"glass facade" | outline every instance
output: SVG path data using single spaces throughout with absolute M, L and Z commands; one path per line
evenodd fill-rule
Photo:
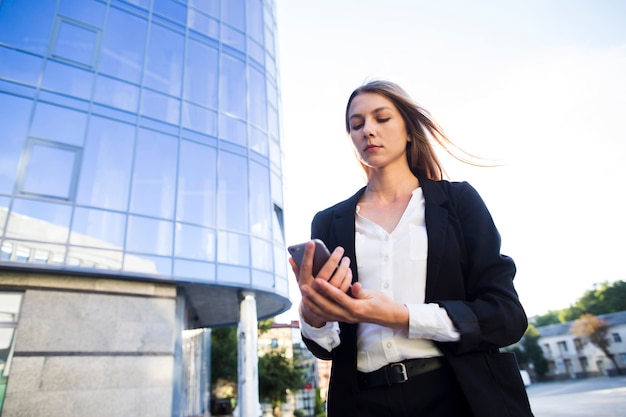
M 252 289 L 264 293 L 268 301 L 260 300 L 260 316 L 276 314 L 288 308 L 287 263 L 283 230 L 282 156 L 279 129 L 279 93 L 276 57 L 274 3 L 267 0 L 0 0 L 0 266 L 92 273 L 137 279 L 155 279 L 180 283 L 200 289 L 212 286 Z

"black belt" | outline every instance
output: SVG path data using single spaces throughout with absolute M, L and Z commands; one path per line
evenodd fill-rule
M 371 388 L 381 386 L 390 386 L 394 384 L 405 382 L 409 379 L 418 375 L 433 371 L 442 367 L 444 363 L 440 357 L 432 357 L 430 358 L 425 358 L 411 359 L 400 362 L 389 364 L 375 371 L 367 373 L 358 372 L 359 386 L 362 388 Z

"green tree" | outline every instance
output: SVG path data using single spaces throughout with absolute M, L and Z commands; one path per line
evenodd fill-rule
M 538 342 L 540 335 L 533 324 L 530 323 L 522 339 L 516 344 L 505 349 L 515 353 L 519 365 L 521 369 L 527 369 L 532 368 L 537 375 L 541 377 L 547 373 L 549 369 L 548 363 Z
M 259 358 L 258 366 L 259 372 L 259 393 L 261 400 L 271 403 L 274 408 L 276 408 L 286 401 L 288 390 L 294 390 L 303 386 L 304 382 L 302 374 L 294 365 L 293 359 L 286 357 L 284 350 L 276 349 L 268 352 Z
M 237 326 L 218 328 L 212 329 L 211 336 L 211 383 L 213 387 L 217 386 L 218 380 L 227 381 L 236 385 L 238 376 L 237 361 L 238 348 L 237 337 Z
M 556 310 L 551 310 L 546 313 L 542 315 L 537 316 L 534 318 L 534 322 L 535 326 L 540 327 L 555 324 L 561 323 L 559 316 L 560 311 Z
M 583 314 L 579 319 L 574 322 L 570 328 L 570 332 L 582 339 L 580 340 L 588 341 L 601 350 L 612 362 L 618 374 L 622 374 L 621 370 L 615 358 L 615 355 L 609 350 L 610 341 L 608 337 L 608 325 L 606 321 L 592 314 Z

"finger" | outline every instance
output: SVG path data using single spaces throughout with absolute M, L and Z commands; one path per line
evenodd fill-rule
M 345 251 L 342 247 L 339 246 L 334 249 L 329 258 L 324 265 L 320 270 L 317 275 L 317 277 L 324 279 L 327 281 L 330 280 L 338 267 Z
M 328 282 L 334 286 L 338 288 L 344 292 L 346 292 L 350 285 L 352 280 L 352 272 L 350 268 L 350 259 L 347 257 L 343 257 L 340 263 L 335 272 L 331 278 Z
M 298 282 L 302 284 L 308 284 L 313 281 L 312 270 L 313 258 L 315 247 L 315 243 L 311 241 L 306 243 L 304 252 L 300 268 L 298 274 L 299 278 Z

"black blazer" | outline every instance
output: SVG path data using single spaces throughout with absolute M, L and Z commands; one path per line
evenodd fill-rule
M 488 375 L 484 354 L 519 341 L 527 327 L 527 318 L 512 283 L 516 270 L 512 259 L 500 254 L 500 236 L 482 199 L 469 183 L 455 183 L 419 178 L 425 200 L 425 220 L 428 237 L 428 253 L 425 303 L 437 303 L 445 309 L 461 336 L 458 342 L 435 342 L 453 367 L 462 386 L 465 374 L 483 370 Z M 357 388 L 356 353 L 356 324 L 339 323 L 341 344 L 330 353 L 306 337 L 304 342 L 317 358 L 333 360 L 329 391 L 328 405 L 329 417 L 348 417 L 354 415 L 354 399 Z M 350 259 L 354 283 L 358 280 L 358 260 L 355 255 L 355 212 L 358 201 L 366 188 L 363 188 L 350 198 L 316 214 L 312 222 L 311 237 L 323 240 L 331 251 L 341 245 Z M 478 400 L 490 401 L 494 394 L 486 393 L 487 397 Z M 501 415 L 527 415 L 502 413 Z

